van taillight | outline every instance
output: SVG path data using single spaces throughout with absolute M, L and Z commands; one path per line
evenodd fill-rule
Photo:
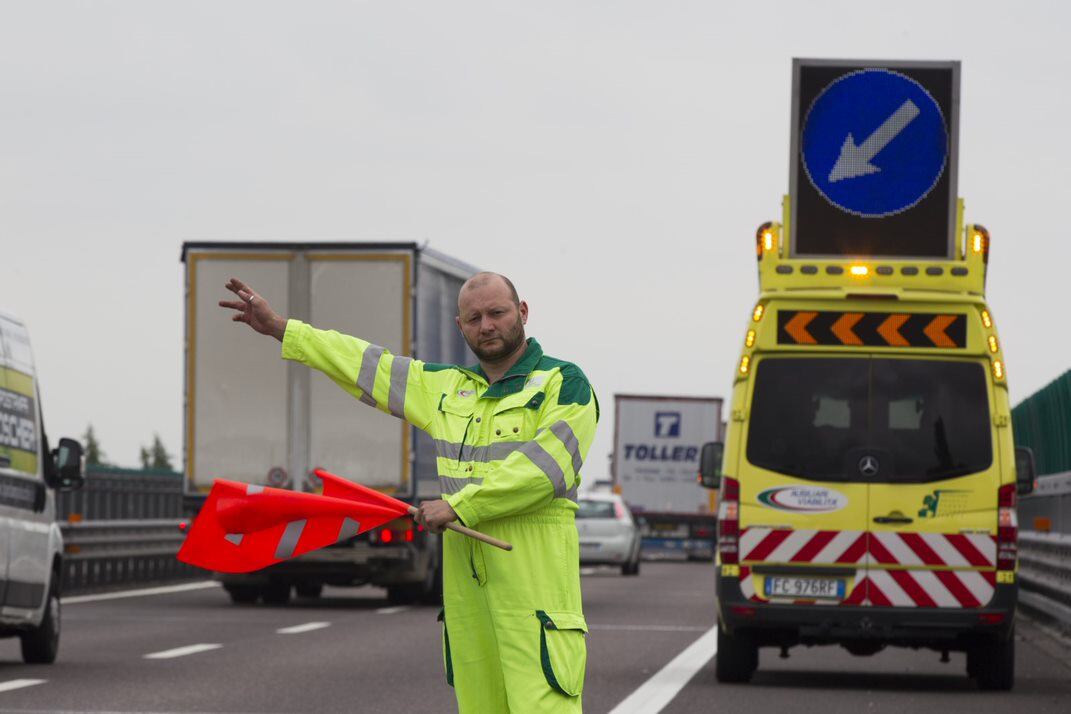
M 1013 571 L 1016 565 L 1017 555 L 1017 538 L 1016 483 L 1002 485 L 998 492 L 998 521 L 997 544 L 997 570 Z
M 739 484 L 737 480 L 729 477 L 723 476 L 721 480 L 720 506 L 718 512 L 718 551 L 722 564 L 735 564 L 739 562 Z
M 624 508 L 621 503 L 615 501 L 614 506 L 615 518 L 618 520 L 627 520 Z

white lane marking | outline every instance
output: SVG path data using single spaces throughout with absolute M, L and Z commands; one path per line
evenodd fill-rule
M 408 610 L 410 608 L 407 606 L 396 606 L 394 607 L 388 607 L 377 609 L 376 612 L 378 614 L 394 614 Z
M 613 709 L 609 714 L 657 714 L 666 706 L 702 667 L 716 654 L 717 642 L 717 626 L 715 625 L 679 654 L 664 667 Z
M 174 593 L 220 587 L 220 583 L 215 581 L 200 581 L 193 583 L 188 583 L 180 585 L 149 588 L 69 597 L 60 598 L 63 605 L 147 596 Z
M 179 657 L 222 648 L 222 644 L 206 643 L 201 643 L 158 652 L 144 655 L 144 659 L 167 659 Z
M 17 679 L 4 682 L 0 682 L 0 692 L 5 692 L 41 684 L 46 682 L 48 680 L 40 679 Z
M 331 623 L 327 622 L 310 622 L 303 624 L 282 628 L 275 630 L 279 634 L 296 634 L 308 632 L 329 627 Z
M 580 575 L 592 575 L 598 572 L 597 568 L 592 567 L 580 568 Z

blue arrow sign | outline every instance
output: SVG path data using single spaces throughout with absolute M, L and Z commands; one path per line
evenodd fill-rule
M 945 119 L 936 101 L 918 82 L 902 74 L 886 69 L 866 69 L 844 75 L 827 86 L 812 104 L 805 117 L 801 140 L 803 164 L 809 180 L 823 197 L 846 212 L 865 218 L 878 218 L 903 212 L 915 205 L 931 191 L 945 169 L 949 150 L 948 131 Z

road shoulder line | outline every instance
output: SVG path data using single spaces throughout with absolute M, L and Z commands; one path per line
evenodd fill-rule
M 221 583 L 214 581 L 200 581 L 192 583 L 186 583 L 179 585 L 167 586 L 112 592 L 75 596 L 62 597 L 60 602 L 64 605 L 137 597 L 174 593 L 219 587 Z
M 609 714 L 657 714 L 669 703 L 703 666 L 716 654 L 717 640 L 717 625 L 707 631 L 614 708 Z

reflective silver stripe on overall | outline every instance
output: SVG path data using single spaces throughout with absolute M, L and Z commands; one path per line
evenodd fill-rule
M 565 474 L 552 456 L 537 441 L 533 440 L 525 443 L 520 450 L 524 454 L 545 474 L 552 484 L 554 496 L 558 498 L 565 497 L 567 489 Z
M 570 455 L 575 475 L 578 477 L 583 464 L 583 460 L 580 451 L 580 444 L 572 429 L 566 421 L 560 420 L 552 425 L 550 429 L 553 434 L 558 437 L 566 448 Z
M 391 366 L 388 402 L 388 408 L 391 414 L 399 418 L 404 418 L 404 410 L 409 366 L 412 360 L 407 357 L 395 356 Z
M 442 495 L 451 495 L 460 491 L 466 486 L 470 484 L 475 484 L 479 485 L 483 483 L 483 478 L 477 477 L 470 478 L 439 476 L 439 482 Z
M 465 451 L 466 461 L 486 463 L 505 459 L 512 453 L 521 449 L 527 442 L 502 442 L 481 446 L 469 446 Z M 462 444 L 444 440 L 434 439 L 437 457 L 455 460 L 460 459 Z
M 357 380 L 356 385 L 363 393 L 359 400 L 376 408 L 377 404 L 373 396 L 376 375 L 378 370 L 378 366 L 384 352 L 384 348 L 376 345 L 369 345 L 364 352 Z
M 505 459 L 511 454 L 518 451 L 525 454 L 549 479 L 554 489 L 554 497 L 577 501 L 579 478 L 575 479 L 573 487 L 567 489 L 566 475 L 551 455 L 534 440 L 524 442 L 501 442 L 489 445 L 469 448 L 465 453 L 467 457 L 466 462 L 486 463 Z M 440 476 L 440 488 L 444 495 L 455 493 L 469 483 L 483 483 L 481 478 L 461 478 Z M 434 440 L 437 456 L 455 461 L 460 459 L 462 444 L 443 440 Z M 578 453 L 579 444 L 570 428 L 568 434 L 576 445 L 576 451 L 569 449 L 574 469 L 582 462 Z

